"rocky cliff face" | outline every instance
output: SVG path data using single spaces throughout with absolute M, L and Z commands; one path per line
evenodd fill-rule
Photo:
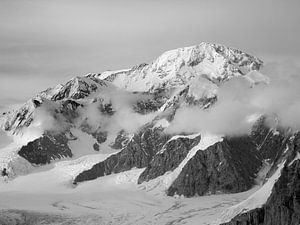
M 54 134 L 49 133 L 45 134 L 41 137 L 35 140 L 30 142 L 19 150 L 18 154 L 23 157 L 31 163 L 38 165 L 48 164 L 49 163 L 54 160 L 68 157 L 72 157 L 72 153 L 71 150 L 68 145 L 68 139 L 65 135 L 59 134 Z
M 180 136 L 171 138 L 167 136 L 159 129 L 148 128 L 135 135 L 126 147 L 118 153 L 95 165 L 89 170 L 84 171 L 75 178 L 74 183 L 95 179 L 102 176 L 123 171 L 128 170 L 134 167 L 145 169 L 138 179 L 138 183 L 146 182 L 154 179 L 176 169 L 185 159 L 191 150 L 196 147 L 197 152 L 185 165 L 175 181 L 171 185 L 167 191 L 168 196 L 177 194 L 189 197 L 196 195 L 200 195 L 220 193 L 233 193 L 247 190 L 254 185 L 254 180 L 263 160 L 254 143 L 250 137 L 231 138 L 227 138 L 203 150 L 198 150 L 197 146 L 202 136 Z M 144 140 L 151 140 L 153 146 L 152 147 Z
M 289 148 L 287 155 L 283 158 L 285 163 L 281 171 L 281 175 L 273 186 L 272 191 L 266 202 L 263 206 L 244 213 L 238 215 L 229 222 L 222 225 L 241 225 L 245 224 L 258 225 L 298 225 L 300 220 L 300 150 L 299 146 L 300 141 L 299 134 L 297 134 L 292 138 L 290 139 Z
M 260 168 L 262 160 L 253 143 L 249 137 L 242 137 L 240 138 L 235 138 L 225 139 L 221 142 L 219 142 L 207 148 L 206 150 L 198 151 L 194 157 L 186 164 L 177 178 L 168 190 L 168 195 L 172 195 L 176 194 L 190 197 L 196 195 L 200 195 L 222 193 L 232 193 L 244 191 L 250 188 L 254 184 L 253 181 L 259 168 Z
M 145 181 L 148 181 L 164 174 L 168 171 L 172 171 L 179 166 L 179 165 L 186 157 L 190 150 L 194 147 L 200 142 L 201 137 L 200 135 L 192 138 L 188 137 L 183 137 L 173 138 L 166 143 L 159 152 L 154 155 L 152 159 L 138 179 L 138 183 L 141 183 Z
M 249 225 L 247 224 L 256 225 L 298 225 L 300 220 L 300 160 L 298 160 L 289 165 L 285 166 L 282 171 L 282 174 L 279 179 L 274 186 L 271 195 L 266 203 L 262 208 L 258 208 L 242 214 L 237 216 L 227 223 L 222 224 L 225 225 Z
M 254 125 L 252 129 L 251 136 L 252 139 L 263 158 L 271 163 L 276 159 L 276 157 L 280 156 L 282 153 L 286 148 L 287 138 L 288 140 L 289 135 L 287 131 L 282 128 L 278 126 L 271 127 L 267 124 L 266 117 L 262 115 Z
M 81 173 L 75 178 L 74 183 L 95 179 L 102 176 L 129 170 L 134 167 L 139 168 L 143 168 L 147 166 L 152 159 L 155 154 L 163 147 L 170 137 L 164 133 L 158 128 L 154 128 L 146 126 L 133 136 L 126 146 L 118 153 L 111 156 L 105 160 L 95 165 L 89 170 L 87 170 Z

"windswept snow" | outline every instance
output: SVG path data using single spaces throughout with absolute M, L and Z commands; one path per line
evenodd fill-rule
M 175 140 L 179 138 L 184 138 L 193 139 L 200 135 L 200 133 L 196 133 L 198 134 L 184 135 L 176 135 L 171 138 L 168 142 Z
M 111 154 L 96 154 L 92 155 L 87 155 L 74 160 L 69 160 L 57 162 L 43 167 L 38 167 L 31 171 L 32 173 L 22 176 L 18 177 L 6 184 L 0 186 L 0 191 L 10 190 L 11 191 L 19 191 L 32 193 L 38 192 L 49 193 L 47 192 L 56 193 L 62 193 L 68 191 L 68 187 L 70 187 L 75 176 L 83 171 L 91 168 L 95 164 L 106 159 Z
M 54 168 L 46 171 L 42 171 L 22 177 L 17 178 L 16 181 L 9 184 L 2 184 L 0 191 L 0 209 L 0 221 L 9 215 L 12 222 L 14 217 L 25 218 L 19 215 L 26 215 L 26 218 L 33 218 L 38 221 L 41 216 L 45 224 L 65 224 L 71 221 L 73 222 L 69 224 L 86 225 L 107 224 L 122 225 L 149 224 L 147 225 L 166 224 L 184 224 L 213 225 L 215 220 L 225 208 L 233 205 L 244 199 L 252 193 L 252 191 L 229 195 L 224 195 L 206 196 L 194 198 L 175 198 L 164 196 L 157 196 L 139 189 L 139 187 L 136 182 L 139 175 L 144 169 L 135 169 L 125 172 L 102 177 L 95 180 L 83 183 L 76 188 L 66 185 L 60 185 L 56 180 L 62 181 L 66 174 L 61 174 L 61 171 Z M 41 179 L 41 185 L 36 180 L 37 178 Z M 36 184 L 44 188 L 36 188 Z

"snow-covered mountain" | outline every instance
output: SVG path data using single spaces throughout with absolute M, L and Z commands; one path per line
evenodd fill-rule
M 148 91 L 153 92 L 159 89 L 168 89 L 173 87 L 184 86 L 190 82 L 194 77 L 203 77 L 217 84 L 234 76 L 244 75 L 253 70 L 259 70 L 263 63 L 257 58 L 236 49 L 217 44 L 204 43 L 189 47 L 175 49 L 164 53 L 151 63 L 149 64 L 142 64 L 127 70 L 111 71 L 107 71 L 94 76 L 100 79 L 109 81 L 117 86 L 132 91 Z
M 258 71 L 264 66 L 260 59 L 238 50 L 217 44 L 203 43 L 195 46 L 181 48 L 165 52 L 150 64 L 143 64 L 124 70 L 103 72 L 74 78 L 67 82 L 39 93 L 18 109 L 3 114 L 0 119 L 1 128 L 15 140 L 10 145 L 0 150 L 0 168 L 7 168 L 11 175 L 11 187 L 28 185 L 28 180 L 38 178 L 60 190 L 75 193 L 92 180 L 100 181 L 125 176 L 134 186 L 153 196 L 181 196 L 188 197 L 240 193 L 253 190 L 259 183 L 262 187 L 242 203 L 227 209 L 221 216 L 221 211 L 213 212 L 218 214 L 218 223 L 238 224 L 240 220 L 247 224 L 278 224 L 270 217 L 271 213 L 284 213 L 283 217 L 293 225 L 299 222 L 298 199 L 299 186 L 291 187 L 284 197 L 294 201 L 286 207 L 278 194 L 281 186 L 286 186 L 289 181 L 283 178 L 280 174 L 289 173 L 293 180 L 297 179 L 299 159 L 298 134 L 278 125 L 271 127 L 267 125 L 265 115 L 250 113 L 253 118 L 251 123 L 250 132 L 235 136 L 229 136 L 224 133 L 169 131 L 177 114 L 186 108 L 207 113 L 216 106 L 222 97 L 219 90 L 230 81 L 236 78 L 240 78 L 247 83 L 249 89 L 257 85 L 268 85 L 270 79 Z M 197 215 L 189 211 L 186 220 Z M 43 174 L 50 177 L 49 181 L 42 178 Z M 120 218 L 120 225 L 127 220 Z M 226 203 L 218 202 L 224 208 Z M 140 224 L 147 224 L 143 219 Z M 279 210 L 275 207 L 285 207 Z
M 91 97 L 90 95 L 102 89 L 113 89 L 113 85 L 119 88 L 129 91 L 155 93 L 162 91 L 168 93 L 167 98 L 176 90 L 188 87 L 188 97 L 195 99 L 215 98 L 218 85 L 234 76 L 239 76 L 249 74 L 249 72 L 259 70 L 263 64 L 261 60 L 257 58 L 235 49 L 216 44 L 204 43 L 199 44 L 199 45 L 172 50 L 164 53 L 150 64 L 143 64 L 134 67 L 128 70 L 112 71 L 108 71 L 98 74 L 90 74 L 83 77 L 76 77 L 72 79 L 65 84 L 60 84 L 55 87 L 46 90 L 38 94 L 19 109 L 14 112 L 9 112 L 2 121 L 5 130 L 13 130 L 30 124 L 32 111 L 42 103 L 44 99 L 55 101 L 71 99 L 78 100 Z M 254 82 L 262 77 L 255 77 Z M 250 75 L 248 79 L 253 79 Z

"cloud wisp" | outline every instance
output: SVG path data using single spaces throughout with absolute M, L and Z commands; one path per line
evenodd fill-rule
M 254 85 L 245 77 L 236 77 L 230 80 L 220 87 L 218 91 L 218 100 L 216 104 L 207 110 L 203 110 L 196 107 L 187 107 L 179 109 L 176 113 L 175 117 L 167 131 L 172 133 L 185 132 L 207 132 L 228 135 L 241 135 L 249 133 L 253 124 L 260 115 L 274 115 L 279 119 L 281 127 L 289 127 L 295 130 L 300 130 L 300 124 L 299 120 L 300 110 L 300 67 L 294 64 L 287 62 L 282 64 L 277 63 L 267 64 L 261 72 L 269 78 L 269 84 L 261 83 Z

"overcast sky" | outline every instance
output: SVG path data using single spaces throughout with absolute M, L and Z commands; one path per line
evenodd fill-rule
M 166 50 L 197 44 L 203 41 L 215 42 L 238 48 L 267 60 L 274 58 L 298 58 L 300 54 L 300 0 L 294 0 L 163 0 L 109 0 L 105 1 L 79 0 L 26 0 L 22 1 L 0 0 L 0 108 L 10 104 L 16 104 L 26 100 L 39 91 L 67 80 L 77 75 L 82 75 L 92 72 L 99 72 L 109 69 L 118 69 L 127 68 L 143 62 L 150 62 Z

